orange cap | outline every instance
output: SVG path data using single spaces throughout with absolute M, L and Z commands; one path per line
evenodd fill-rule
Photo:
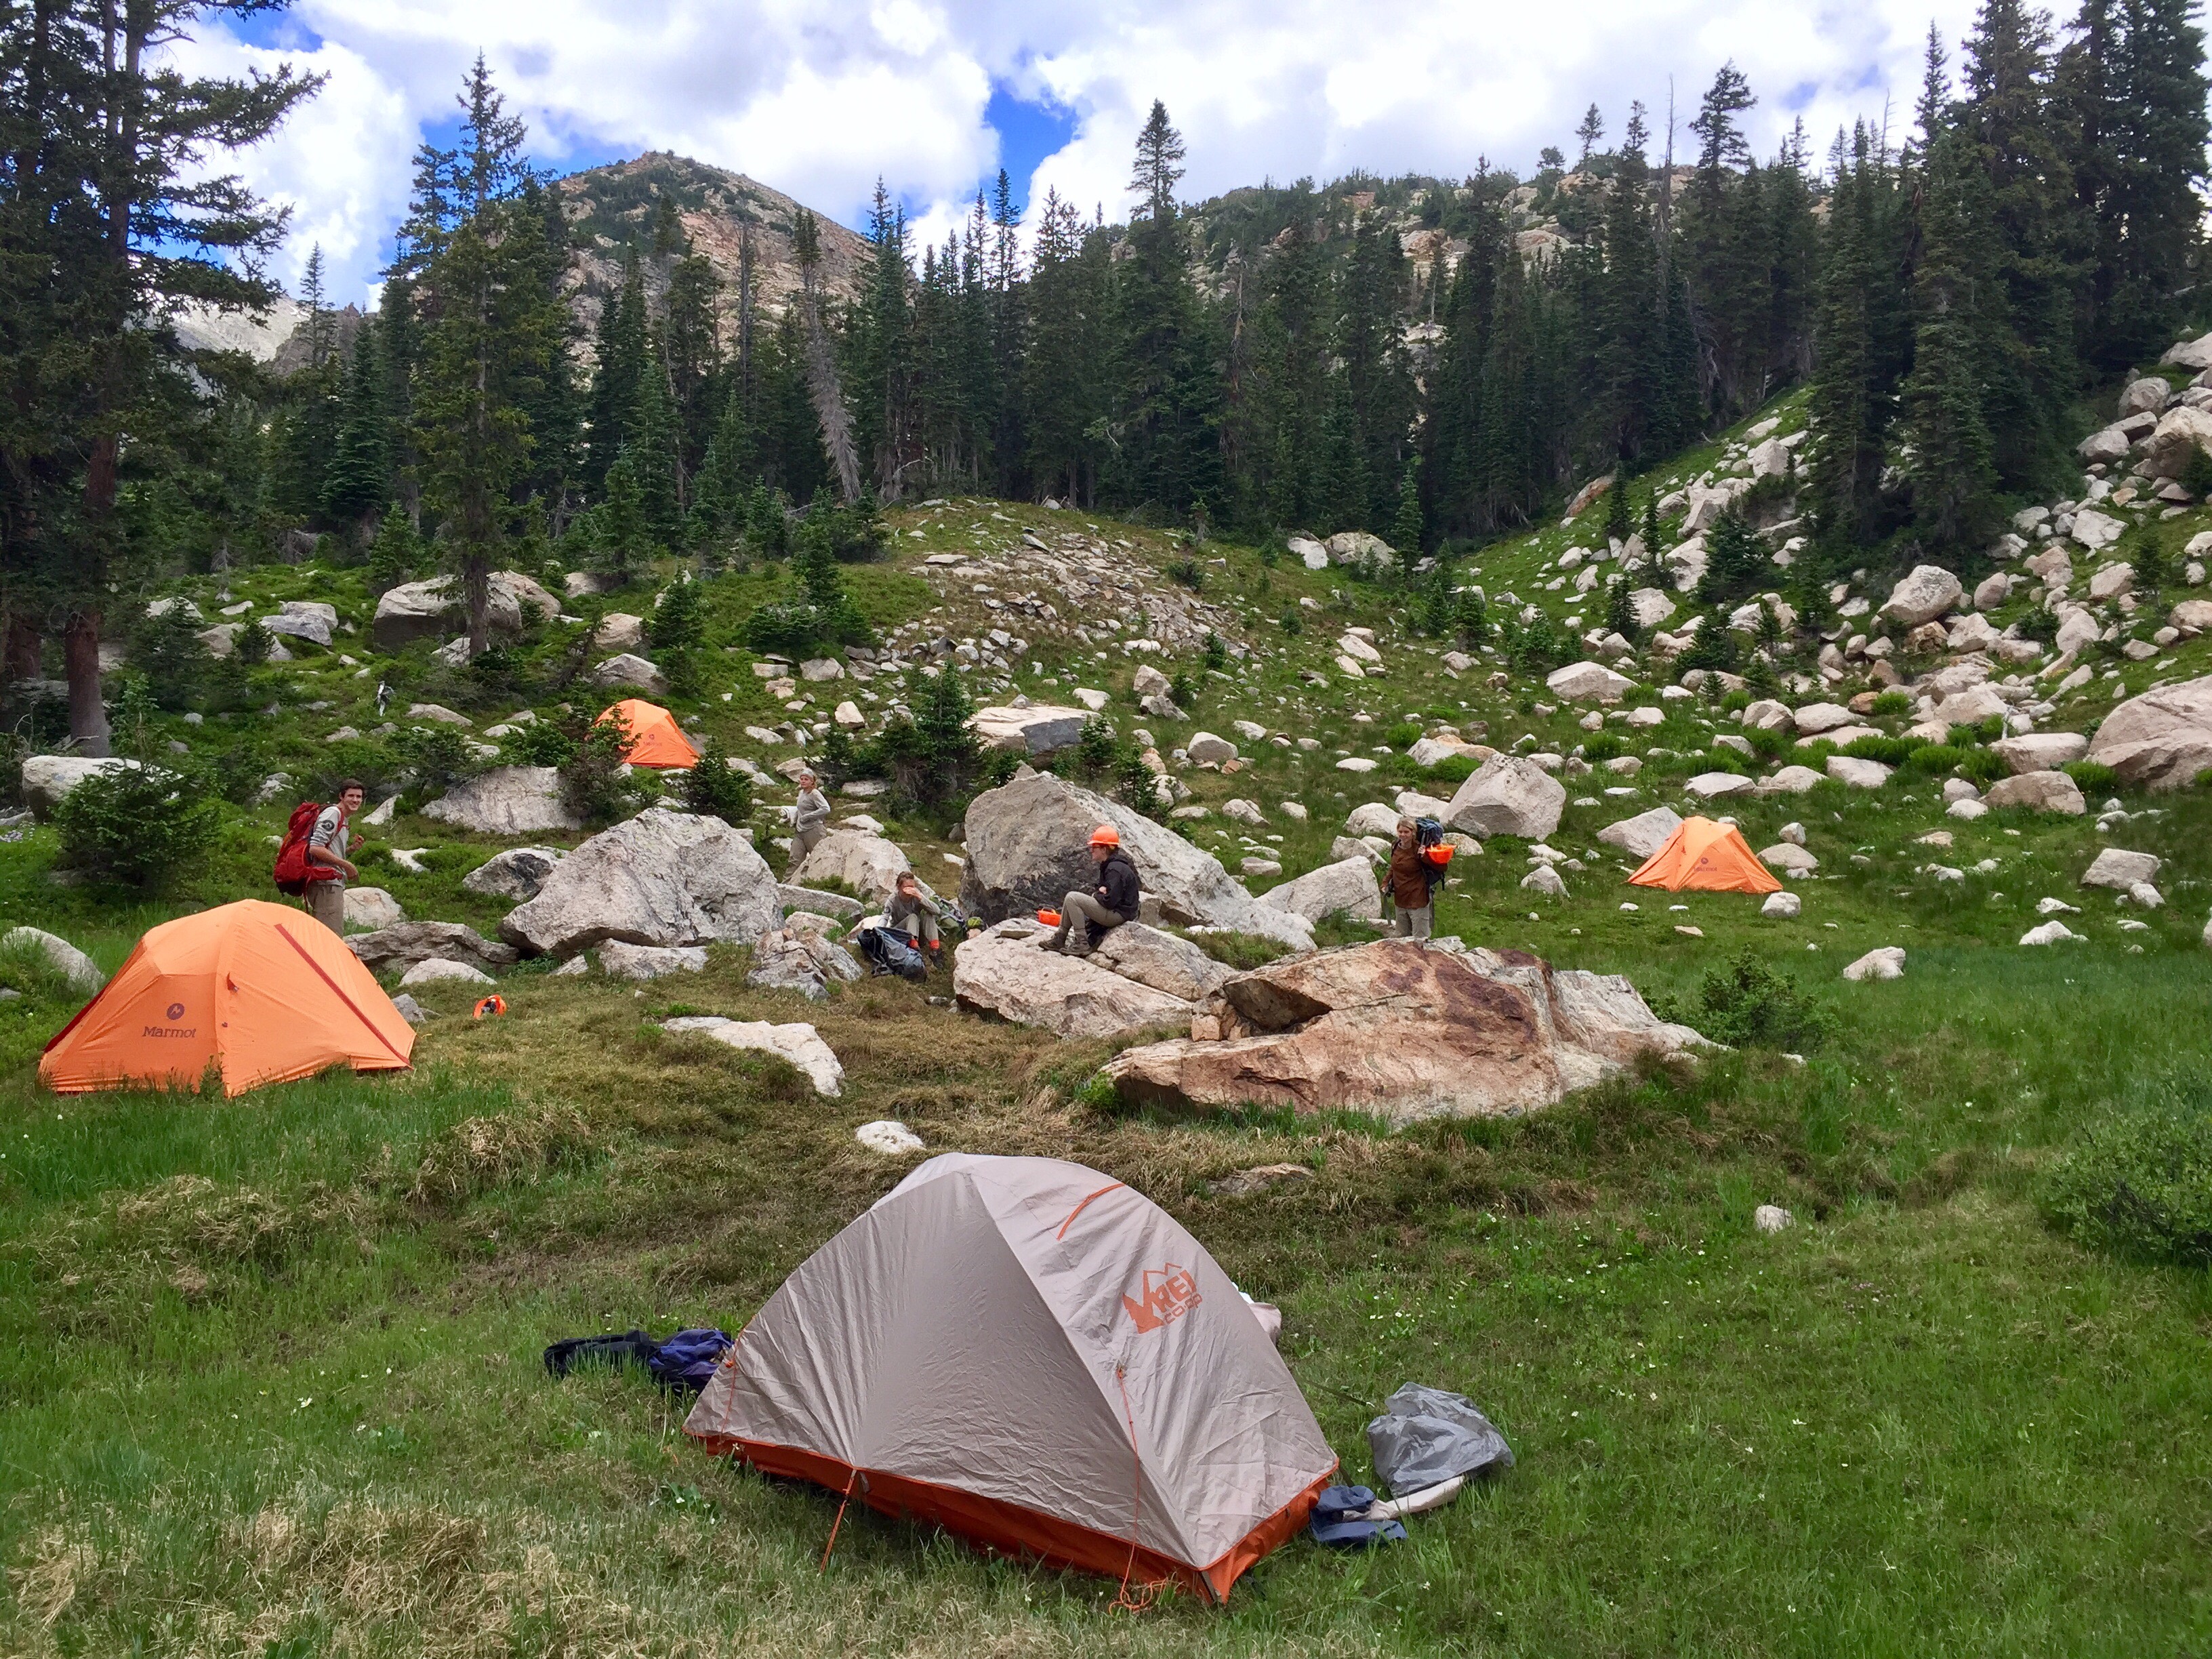
M 1094 830 L 1090 837 L 1090 845 L 1118 847 L 1121 841 L 1117 831 L 1111 824 L 1101 824 Z

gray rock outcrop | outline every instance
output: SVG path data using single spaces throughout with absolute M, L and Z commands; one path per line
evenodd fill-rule
M 62 799 L 88 777 L 126 767 L 137 767 L 138 761 L 119 757 L 91 757 L 65 755 L 36 755 L 27 757 L 21 763 L 21 789 L 25 803 L 40 821 L 46 821 Z
M 51 969 L 62 975 L 76 993 L 88 996 L 100 991 L 106 982 L 106 976 L 84 951 L 57 935 L 29 926 L 16 926 L 0 937 L 0 949 L 38 956 Z
M 966 913 L 990 923 L 1059 906 L 1066 891 L 1092 889 L 1097 877 L 1086 847 L 1093 828 L 1111 823 L 1139 873 L 1143 889 L 1167 922 L 1260 933 L 1301 950 L 1312 948 L 1311 924 L 1292 913 L 1258 902 L 1215 859 L 1173 832 L 1112 800 L 1042 772 L 977 795 L 968 809 L 964 831 L 965 864 L 959 898 Z
M 719 817 L 653 808 L 586 841 L 553 867 L 537 896 L 511 911 L 500 925 L 502 938 L 528 951 L 568 957 L 607 939 L 659 946 L 756 942 L 781 926 L 782 915 L 774 874 L 746 839 Z
M 1339 912 L 1355 917 L 1379 918 L 1382 913 L 1381 895 L 1374 864 L 1364 853 L 1325 865 L 1261 894 L 1260 902 L 1286 909 L 1316 922 Z
M 1662 805 L 1600 829 L 1597 840 L 1619 848 L 1641 862 L 1655 854 L 1685 822 L 1671 807 Z
M 1539 841 L 1556 831 L 1568 797 L 1565 786 L 1528 760 L 1504 754 L 1492 757 L 1462 783 L 1449 804 L 1445 827 L 1482 837 L 1502 834 Z
M 2087 759 L 2112 768 L 2126 783 L 2160 792 L 2186 787 L 2212 765 L 2212 676 L 2155 690 L 2119 703 L 2100 723 L 2087 753 Z
M 1381 940 L 1279 962 L 1231 977 L 1200 1011 L 1193 1030 L 1212 1033 L 1125 1050 L 1103 1069 L 1126 1098 L 1189 1105 L 1281 1104 L 1303 1112 L 1352 1109 L 1401 1121 L 1432 1115 L 1502 1115 L 1547 1106 L 1629 1066 L 1646 1053 L 1670 1054 L 1703 1041 L 1694 1030 L 1659 1021 L 1626 978 L 1553 969 L 1531 956 L 1468 948 L 1446 941 Z
M 467 890 L 485 896 L 501 897 L 521 902 L 535 896 L 555 866 L 566 855 L 561 849 L 547 847 L 526 846 L 505 849 L 463 878 L 461 884 Z
M 466 779 L 422 808 L 422 817 L 478 833 L 497 836 L 522 836 L 583 829 L 584 822 L 568 807 L 558 769 L 552 767 L 500 767 Z
M 1015 1023 L 1047 1030 L 1063 1038 L 1111 1037 L 1162 1025 L 1188 1025 L 1194 1003 L 1118 973 L 1090 959 L 1068 957 L 1042 948 L 1043 931 L 1017 921 L 1000 923 L 960 943 L 954 950 L 954 993 L 961 1007 L 992 1013 Z
M 404 921 L 375 931 L 348 936 L 344 943 L 363 963 L 375 972 L 410 965 L 434 957 L 463 961 L 486 969 L 514 965 L 519 956 L 513 945 L 488 939 L 464 924 L 430 921 Z
M 987 746 L 1030 755 L 1045 754 L 1074 744 L 1090 715 L 1086 710 L 1043 704 L 1034 704 L 1024 708 L 994 706 L 978 709 L 969 724 Z
M 884 837 L 854 830 L 830 830 L 791 874 L 793 884 L 838 880 L 866 902 L 879 902 L 888 896 L 898 875 L 912 867 L 904 851 Z

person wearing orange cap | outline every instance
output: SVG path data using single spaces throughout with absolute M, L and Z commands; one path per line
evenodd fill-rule
M 1111 824 L 1100 824 L 1090 836 L 1089 850 L 1097 871 L 1097 882 L 1092 891 L 1071 890 L 1065 895 L 1060 908 L 1061 921 L 1049 948 L 1075 956 L 1088 956 L 1109 931 L 1138 917 L 1141 887 L 1135 866 L 1120 846 L 1119 834 Z M 1070 936 L 1079 918 L 1086 924 L 1079 946 Z

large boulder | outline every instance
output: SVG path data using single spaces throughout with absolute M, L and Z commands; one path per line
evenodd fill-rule
M 1792 722 L 1796 732 L 1806 736 L 1816 736 L 1850 725 L 1856 718 L 1846 707 L 1831 702 L 1815 702 L 1802 706 L 1794 712 Z
M 1984 799 L 1989 807 L 2021 807 L 2079 817 L 2086 812 L 2086 801 L 2074 780 L 2061 771 L 2047 770 L 2026 773 L 1999 781 L 1989 789 Z
M 1181 1039 L 1123 1051 L 1104 1070 L 1124 1096 L 1147 1103 L 1227 1106 L 1258 1102 L 1305 1111 L 1359 1109 L 1400 1121 L 1435 1115 L 1502 1115 L 1547 1106 L 1654 1053 L 1670 1054 L 1702 1040 L 1692 1030 L 1660 1022 L 1626 979 L 1553 969 L 1527 953 L 1468 950 L 1455 941 L 1383 940 L 1279 962 L 1230 978 L 1197 1023 L 1223 1036 Z
M 836 921 L 848 922 L 859 919 L 866 908 L 859 899 L 843 894 L 781 884 L 778 889 L 779 902 L 787 915 L 802 911 L 826 916 Z
M 1381 896 L 1372 862 L 1364 855 L 1346 858 L 1319 867 L 1260 896 L 1262 903 L 1284 908 L 1316 921 L 1340 911 L 1355 917 L 1380 918 Z
M 969 723 L 985 745 L 1030 755 L 1043 754 L 1074 744 L 1090 715 L 1086 710 L 1043 704 L 1024 707 L 988 707 L 976 711 Z
M 1616 702 L 1637 684 L 1633 680 L 1601 664 L 1585 660 L 1555 670 L 1546 679 L 1547 689 L 1553 695 L 1569 702 Z
M 1662 805 L 1606 826 L 1598 832 L 1598 841 L 1620 849 L 1640 862 L 1654 856 L 1685 821 L 1670 807 Z
M 446 635 L 465 617 L 461 586 L 451 576 L 442 576 L 388 589 L 380 598 L 369 629 L 372 642 L 380 651 L 392 652 L 417 638 Z M 526 605 L 549 619 L 559 613 L 560 603 L 538 582 L 520 572 L 496 571 L 489 578 L 488 623 L 493 632 L 508 635 L 519 633 L 524 625 Z
M 826 997 L 829 981 L 853 981 L 862 976 L 862 969 L 851 954 L 808 927 L 787 927 L 766 935 L 757 944 L 746 982 L 757 988 L 794 989 L 812 1001 Z
M 2154 882 L 2163 860 L 2158 855 L 2109 847 L 2102 849 L 2080 878 L 2080 884 L 2127 891 L 2138 884 Z
M 479 895 L 522 902 L 535 896 L 555 866 L 566 855 L 562 849 L 549 847 L 526 846 L 505 849 L 462 878 L 463 888 Z
M 837 829 L 826 832 L 790 877 L 794 884 L 837 879 L 866 901 L 879 902 L 889 896 L 898 875 L 912 868 L 907 854 L 896 845 L 878 836 L 854 830 Z
M 343 919 L 345 926 L 370 930 L 397 925 L 407 920 L 403 908 L 386 890 L 373 886 L 347 886 L 343 894 Z
M 117 757 L 91 757 L 65 755 L 33 755 L 21 763 L 21 790 L 25 802 L 38 820 L 46 821 L 62 799 L 88 777 L 121 768 L 138 766 L 138 761 Z
M 422 816 L 478 833 L 497 836 L 524 836 L 583 829 L 585 822 L 568 806 L 558 769 L 552 767 L 498 767 L 462 781 L 422 809 Z
M 1191 941 L 1136 921 L 1108 931 L 1089 960 L 1121 975 L 1192 1004 L 1212 994 L 1231 975 L 1232 969 L 1210 957 Z
M 586 841 L 555 866 L 536 896 L 516 908 L 500 923 L 501 937 L 528 951 L 568 957 L 606 939 L 661 945 L 702 945 L 720 941 L 751 944 L 781 926 L 782 915 L 774 874 L 745 838 L 719 817 L 653 808 Z
M 817 1093 L 830 1099 L 840 1097 L 844 1073 L 840 1061 L 811 1023 L 777 1024 L 737 1021 L 719 1016 L 678 1016 L 663 1022 L 664 1030 L 678 1033 L 694 1033 L 736 1049 L 769 1053 L 788 1062 L 807 1077 Z
M 594 666 L 590 677 L 593 684 L 604 689 L 635 688 L 659 694 L 666 690 L 666 679 L 659 668 L 648 659 L 633 653 L 625 653 L 609 658 Z
M 332 623 L 318 614 L 286 611 L 260 618 L 260 625 L 269 633 L 304 640 L 320 647 L 328 648 L 331 641 Z
M 1018 921 L 997 925 L 961 942 L 954 950 L 954 992 L 960 1006 L 1052 1031 L 1062 1038 L 1111 1037 L 1162 1025 L 1187 1025 L 1194 1012 L 1194 1001 L 1170 994 L 1091 961 L 1043 949 L 1044 933 Z
M 349 949 L 373 972 L 413 965 L 432 958 L 461 961 L 483 969 L 512 966 L 519 956 L 513 945 L 487 939 L 465 924 L 428 921 L 402 922 L 372 932 L 351 935 L 344 940 Z
M 2160 791 L 2186 787 L 2212 765 L 2212 677 L 2205 677 L 2150 691 L 2117 705 L 2100 724 L 2087 753 L 2088 760 L 2111 767 L 2129 784 Z
M 703 971 L 708 965 L 708 953 L 703 946 L 665 946 L 635 945 L 610 940 L 599 946 L 599 961 L 602 971 L 611 976 L 645 981 L 678 973 Z
M 2035 771 L 2053 770 L 2082 759 L 2088 750 L 2088 738 L 2076 732 L 2056 732 L 2024 734 L 2004 738 L 1990 746 L 2013 775 Z
M 2143 444 L 2142 465 L 2154 478 L 2179 479 L 2186 470 L 2191 456 L 2200 451 L 2212 453 L 2212 411 L 2183 405 L 2166 410 Z
M 1897 584 L 1879 614 L 1890 621 L 1910 628 L 1939 618 L 1958 606 L 1965 592 L 1956 574 L 1937 566 L 1921 564 Z
M 1102 823 L 1114 826 L 1148 896 L 1157 901 L 1164 921 L 1258 933 L 1302 950 L 1312 948 L 1311 926 L 1302 916 L 1257 902 L 1216 860 L 1173 832 L 1118 803 L 1044 773 L 1035 773 L 977 796 L 968 807 L 964 830 L 965 865 L 959 899 L 966 914 L 991 923 L 1060 905 L 1066 892 L 1095 887 L 1095 869 L 1087 849 L 1090 835 Z
M 1449 804 L 1446 827 L 1476 836 L 1506 835 L 1541 841 L 1557 830 L 1568 796 L 1565 786 L 1528 759 L 1503 754 L 1492 757 L 1462 783 Z
M 103 988 L 107 977 L 83 951 L 60 937 L 29 926 L 16 926 L 0 937 L 0 951 L 18 951 L 40 957 L 47 967 L 63 975 L 75 992 L 88 997 Z

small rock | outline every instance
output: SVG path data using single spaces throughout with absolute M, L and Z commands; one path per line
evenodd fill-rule
M 1762 906 L 1760 913 L 1762 916 L 1772 919 L 1797 919 L 1801 914 L 1802 902 L 1800 894 L 1785 890 L 1778 890 L 1768 895 Z
M 918 1134 L 902 1123 L 894 1120 L 878 1120 L 860 1126 L 854 1131 L 854 1139 L 861 1146 L 884 1156 L 905 1156 L 926 1150 L 925 1144 Z
M 2067 927 L 2064 923 L 2055 918 L 2026 932 L 2018 942 L 2023 946 L 2039 946 L 2063 941 L 2081 941 L 2085 936 L 2075 933 Z
M 438 982 L 451 981 L 489 986 L 495 982 L 491 976 L 466 963 L 447 957 L 429 957 L 416 963 L 403 975 L 400 983 L 404 988 Z
M 703 971 L 708 963 L 704 946 L 659 946 L 635 945 L 609 939 L 599 946 L 599 963 L 602 971 L 611 975 L 638 981 L 652 980 L 674 973 Z
M 410 1025 L 421 1025 L 429 1016 L 410 993 L 402 991 L 392 998 L 393 1007 Z
M 1856 982 L 1871 980 L 1895 980 L 1903 977 L 1905 953 L 1903 947 L 1876 947 L 1843 969 L 1843 978 Z
M 1753 1217 L 1754 1225 L 1759 1233 L 1770 1235 L 1781 1232 L 1794 1224 L 1794 1217 L 1788 1209 L 1771 1204 L 1757 1206 Z

